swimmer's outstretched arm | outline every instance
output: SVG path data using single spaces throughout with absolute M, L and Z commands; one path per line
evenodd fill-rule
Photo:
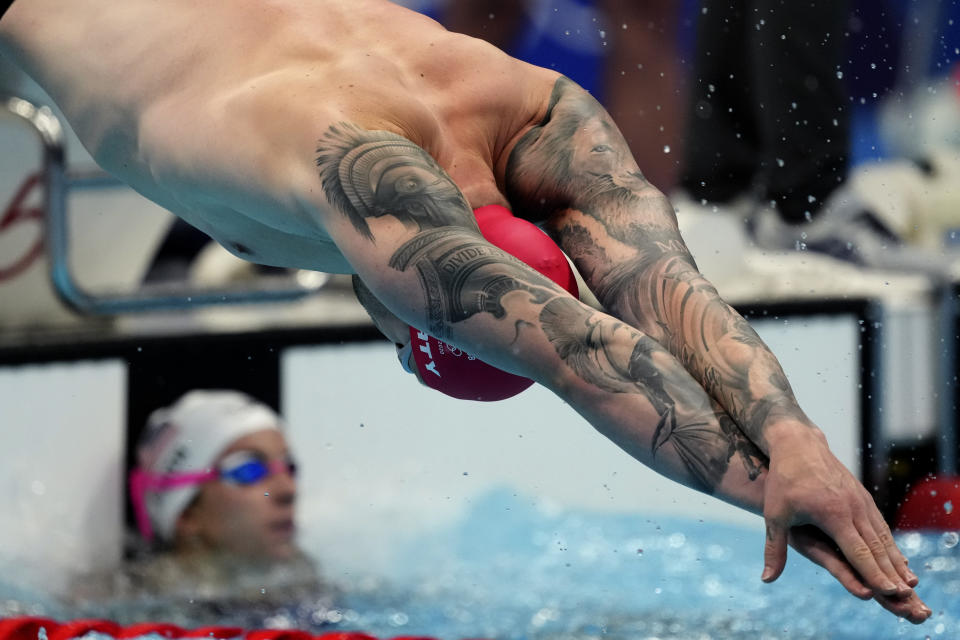
M 713 286 L 700 274 L 679 233 L 674 213 L 668 201 L 644 179 L 621 135 L 600 104 L 568 80 L 557 81 L 546 117 L 520 140 L 511 153 L 506 172 L 507 194 L 518 215 L 549 220 L 549 227 L 606 310 L 667 348 L 734 420 L 740 431 L 770 459 L 770 474 L 765 485 L 764 512 L 768 533 L 763 580 L 775 580 L 785 565 L 788 533 L 794 525 L 815 524 L 834 540 L 876 593 L 906 596 L 917 582 L 869 494 L 830 452 L 823 434 L 801 411 L 779 363 L 745 320 L 720 298 Z
M 403 321 L 470 352 L 503 369 L 532 378 L 558 394 L 603 433 L 637 459 L 670 478 L 756 512 L 762 511 L 767 474 L 766 458 L 722 412 L 678 360 L 654 340 L 637 329 L 580 303 L 551 281 L 484 240 L 459 189 L 425 151 L 396 134 L 343 124 L 332 127 L 318 144 L 318 161 L 324 198 L 317 202 L 327 231 L 374 295 Z M 873 595 L 850 566 L 820 535 L 797 530 L 799 548 L 825 567 L 857 596 Z M 925 618 L 919 598 L 913 593 L 883 605 L 918 622 Z M 865 576 L 881 572 L 872 556 L 856 567 Z
M 548 220 L 549 229 L 570 256 L 605 309 L 655 339 L 677 357 L 712 397 L 716 398 L 750 440 L 769 456 L 774 439 L 797 430 L 777 427 L 782 424 L 813 426 L 798 405 L 779 363 L 746 321 L 719 297 L 715 288 L 701 275 L 678 231 L 675 214 L 668 200 L 643 177 L 618 129 L 599 103 L 571 82 L 561 78 L 555 86 L 549 110 L 543 122 L 525 135 L 512 150 L 506 173 L 508 196 L 518 215 Z M 815 429 L 803 429 L 804 436 L 813 434 Z

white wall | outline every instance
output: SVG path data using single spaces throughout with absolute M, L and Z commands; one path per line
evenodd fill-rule
M 22 580 L 45 582 L 73 571 L 118 563 L 121 551 L 123 471 L 126 413 L 126 365 L 120 361 L 97 361 L 0 368 L 0 540 L 0 567 L 11 565 L 28 569 Z

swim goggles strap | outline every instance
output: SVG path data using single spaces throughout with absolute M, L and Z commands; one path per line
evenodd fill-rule
M 130 496 L 138 529 L 146 541 L 152 541 L 154 534 L 146 504 L 146 492 L 151 491 L 156 492 L 204 483 L 216 478 L 219 473 L 215 470 L 208 470 L 176 474 L 159 475 L 150 473 L 139 468 L 131 470 L 129 480 Z

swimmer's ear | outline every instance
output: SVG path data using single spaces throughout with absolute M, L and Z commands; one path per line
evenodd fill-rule
M 184 509 L 178 517 L 174 527 L 173 544 L 178 547 L 187 546 L 200 537 L 200 526 L 196 517 L 196 508 L 197 500 L 195 499 Z

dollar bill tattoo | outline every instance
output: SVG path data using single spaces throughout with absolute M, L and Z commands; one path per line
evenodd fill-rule
M 487 313 L 500 320 L 507 316 L 503 300 L 507 294 L 516 291 L 525 292 L 533 303 L 542 304 L 558 294 L 554 284 L 513 257 L 476 236 L 454 227 L 423 231 L 401 247 L 391 258 L 390 266 L 399 271 L 405 271 L 412 267 L 416 268 L 427 302 L 427 329 L 430 334 L 441 339 L 450 338 L 450 325 L 481 313 Z

